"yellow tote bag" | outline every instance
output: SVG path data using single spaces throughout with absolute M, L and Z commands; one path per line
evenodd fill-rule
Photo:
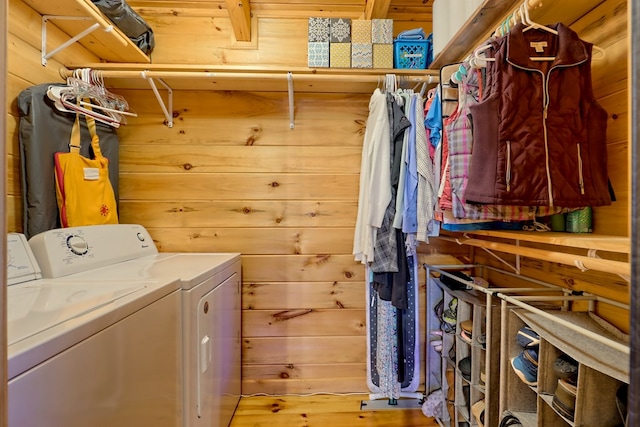
M 101 154 L 94 118 L 85 115 L 87 123 L 92 139 L 91 143 L 95 159 L 86 158 L 80 154 L 80 135 L 79 114 L 76 114 L 76 119 L 72 129 L 68 153 L 58 152 L 54 154 L 56 191 L 57 200 L 62 227 L 68 227 L 89 225 L 118 224 L 117 206 L 113 189 L 109 179 L 108 159 Z

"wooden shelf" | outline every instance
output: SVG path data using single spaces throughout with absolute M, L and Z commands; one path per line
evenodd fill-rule
M 73 17 L 92 18 L 87 20 L 55 19 L 45 25 L 54 25 L 62 30 L 72 38 L 81 33 L 92 25 L 98 23 L 100 27 L 79 40 L 78 43 L 105 61 L 133 63 L 150 63 L 150 58 L 143 52 L 120 30 L 89 0 L 23 0 L 23 2 L 31 7 L 40 14 L 44 16 L 63 17 Z M 48 46 L 46 51 L 53 51 L 58 46 Z
M 468 19 L 455 35 L 434 59 L 429 68 L 433 70 L 437 70 L 444 65 L 460 61 L 484 40 L 488 38 L 504 19 L 510 13 L 518 6 L 522 4 L 522 0 L 486 0 Z M 600 5 L 605 0 L 563 0 L 562 2 L 546 0 L 542 0 L 542 6 L 530 11 L 531 18 L 538 22 L 545 23 L 563 22 L 567 25 L 571 25 L 585 13 Z
M 395 74 L 405 79 L 410 88 L 426 83 L 436 85 L 438 73 L 431 70 L 399 69 L 349 69 L 270 66 L 266 67 L 228 66 L 197 64 L 192 65 L 176 64 L 99 64 L 84 64 L 76 68 L 89 68 L 102 71 L 107 86 L 111 88 L 124 89 L 148 89 L 148 84 L 142 76 L 161 78 L 174 90 L 228 91 L 226 90 L 269 92 L 286 92 L 288 88 L 288 73 L 291 72 L 295 92 L 348 93 L 372 93 L 375 88 L 384 84 L 385 74 Z M 69 75 L 69 70 L 62 69 L 60 73 L 64 76 Z

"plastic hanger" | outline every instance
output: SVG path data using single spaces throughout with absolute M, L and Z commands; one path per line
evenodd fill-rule
M 522 10 L 521 16 L 523 24 L 527 25 L 523 30 L 523 32 L 533 29 L 542 30 L 553 34 L 558 36 L 558 32 L 552 28 L 543 25 L 535 22 L 536 21 L 531 20 L 529 15 L 528 0 L 524 0 L 524 2 L 521 6 L 521 12 Z
M 493 47 L 491 43 L 486 44 L 481 46 L 474 50 L 469 62 L 470 66 L 477 68 L 481 68 L 486 66 L 486 62 L 495 62 L 495 58 L 491 58 L 480 56 L 481 53 Z

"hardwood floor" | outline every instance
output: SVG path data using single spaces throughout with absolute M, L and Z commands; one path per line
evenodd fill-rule
M 240 402 L 229 427 L 384 427 L 427 427 L 438 426 L 436 421 L 423 415 L 420 409 L 371 410 L 360 410 L 362 400 L 368 400 L 368 394 L 339 396 L 329 395 L 301 396 L 267 396 L 243 397 Z

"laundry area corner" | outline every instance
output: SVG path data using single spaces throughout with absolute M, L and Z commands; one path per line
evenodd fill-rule
M 299 426 L 546 426 L 628 427 L 637 423 L 635 298 L 637 109 L 637 25 L 640 6 L 629 0 L 366 0 L 326 1 L 6 0 L 1 3 L 2 29 L 0 134 L 4 135 L 4 201 L 7 271 L 0 301 L 5 347 L 0 407 L 0 427 L 148 426 L 199 427 Z

